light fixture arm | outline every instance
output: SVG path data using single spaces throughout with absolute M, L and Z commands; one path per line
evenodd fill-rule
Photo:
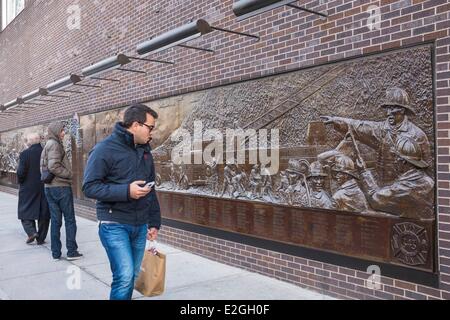
M 57 102 L 53 100 L 42 99 L 35 99 L 32 101 L 43 102 Z
M 64 89 L 59 91 L 66 93 L 82 94 L 83 94 L 83 92 L 72 90 L 68 90 Z
M 312 10 L 307 8 L 298 6 L 293 4 L 287 4 L 287 6 L 303 11 L 313 14 L 315 14 L 321 16 L 323 18 L 328 18 L 328 15 L 324 13 L 317 11 Z
M 258 40 L 261 38 L 258 36 L 246 33 L 239 32 L 231 30 L 221 28 L 212 26 L 210 27 L 215 30 L 238 35 L 243 36 L 254 38 Z
M 130 72 L 142 74 L 147 74 L 147 72 L 138 70 L 128 69 L 122 68 L 118 68 L 120 69 L 116 69 L 118 70 L 126 72 Z
M 67 96 L 57 95 L 51 94 L 47 94 L 46 96 L 54 98 L 65 98 L 67 99 L 71 97 Z M 62 89 L 61 91 L 63 91 Z
M 168 64 L 174 65 L 175 63 L 176 62 L 160 60 L 144 58 L 134 57 L 129 57 L 129 59 L 134 60 L 144 61 L 149 62 L 159 63 Z
M 207 52 L 214 53 L 215 51 L 211 49 L 203 48 L 193 46 L 185 45 L 180 44 L 179 46 L 178 44 L 178 46 L 183 48 L 196 50 L 201 51 Z
M 21 105 L 39 106 L 44 106 L 45 104 L 40 103 L 36 103 L 26 102 Z
M 103 88 L 100 86 L 96 85 L 80 84 L 78 83 L 73 85 L 78 86 L 85 87 L 94 88 Z
M 121 82 L 121 80 L 115 79 L 106 78 L 96 77 L 90 77 L 91 79 L 96 80 L 106 81 L 115 82 Z

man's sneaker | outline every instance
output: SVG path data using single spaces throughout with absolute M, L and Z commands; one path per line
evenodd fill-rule
M 75 254 L 69 255 L 67 256 L 67 260 L 70 261 L 77 260 L 83 257 L 83 254 L 82 254 L 77 251 L 78 252 L 73 253 Z
M 53 257 L 53 260 L 56 262 L 61 260 L 61 256 L 59 257 Z

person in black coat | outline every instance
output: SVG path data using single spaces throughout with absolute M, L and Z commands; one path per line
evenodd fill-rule
M 20 154 L 19 165 L 17 171 L 17 175 L 20 186 L 19 190 L 18 217 L 22 222 L 23 227 L 28 236 L 26 243 L 31 245 L 36 239 L 38 245 L 44 244 L 48 232 L 50 220 L 50 215 L 48 205 L 44 191 L 44 185 L 41 181 L 40 164 L 40 159 L 43 148 L 40 143 L 40 136 L 34 133 L 27 136 L 27 145 L 30 147 Z M 36 220 L 38 220 L 38 231 L 36 228 Z

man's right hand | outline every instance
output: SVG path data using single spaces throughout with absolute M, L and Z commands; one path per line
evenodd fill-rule
M 334 122 L 333 117 L 329 116 L 320 116 L 320 119 L 326 124 L 332 124 Z
M 139 185 L 144 185 L 145 183 L 145 181 L 136 181 L 129 185 L 130 191 L 130 197 L 133 199 L 137 200 L 141 198 L 146 196 L 152 189 L 149 187 L 142 187 Z

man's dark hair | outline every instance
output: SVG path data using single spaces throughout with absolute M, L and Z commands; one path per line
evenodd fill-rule
M 124 117 L 123 124 L 125 128 L 130 128 L 134 122 L 137 122 L 142 124 L 146 122 L 147 114 L 150 114 L 153 118 L 158 119 L 158 114 L 154 110 L 147 106 L 142 104 L 134 104 L 125 111 Z

